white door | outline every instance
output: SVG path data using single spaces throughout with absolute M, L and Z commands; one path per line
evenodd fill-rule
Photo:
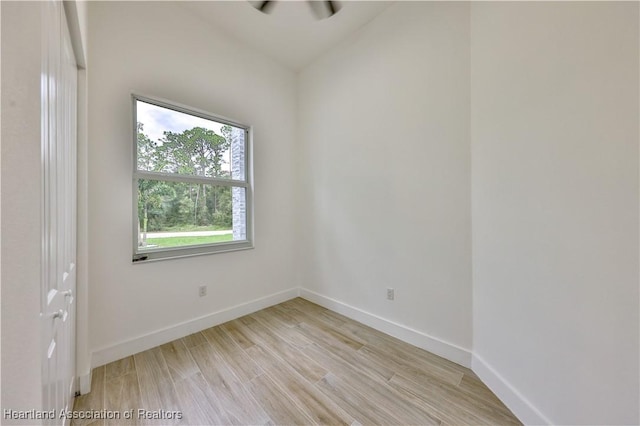
M 42 162 L 44 183 L 43 204 L 43 250 L 42 254 L 43 270 L 42 283 L 43 359 L 42 369 L 43 379 L 43 409 L 48 410 L 71 410 L 75 391 L 75 306 L 74 299 L 76 287 L 76 142 L 77 68 L 62 3 L 51 0 L 46 2 L 43 18 L 44 39 L 42 81 Z M 49 424 L 64 424 L 64 420 L 57 416 Z

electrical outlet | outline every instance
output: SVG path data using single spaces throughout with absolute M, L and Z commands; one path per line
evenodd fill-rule
M 387 288 L 387 299 L 390 300 L 394 300 L 395 296 L 395 290 L 392 288 Z
M 207 286 L 203 286 L 205 285 L 199 287 L 199 297 L 203 297 L 207 295 Z

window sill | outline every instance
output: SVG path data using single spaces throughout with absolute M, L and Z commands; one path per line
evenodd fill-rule
M 229 243 L 186 247 L 160 250 L 151 250 L 147 252 L 140 252 L 134 255 L 132 260 L 132 264 L 144 264 L 157 261 L 176 259 L 198 256 L 211 255 L 221 253 L 254 249 L 253 241 L 238 241 Z

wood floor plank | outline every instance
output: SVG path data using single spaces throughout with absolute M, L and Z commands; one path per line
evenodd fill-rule
M 440 368 L 436 365 L 431 364 L 421 360 L 417 360 L 406 356 L 398 355 L 394 353 L 385 352 L 377 347 L 366 345 L 358 351 L 363 358 L 373 363 L 385 364 L 392 370 L 396 372 L 402 372 L 406 375 L 429 378 L 435 378 L 454 385 L 458 385 L 465 374 L 453 371 Z
M 421 400 L 436 412 L 438 417 L 446 423 L 455 424 L 520 424 L 515 417 L 504 413 L 463 394 L 457 387 L 433 380 L 422 380 L 416 381 L 398 374 L 389 381 L 389 385 L 405 394 L 409 393 Z
M 134 356 L 140 389 L 140 393 L 142 404 L 146 410 L 153 411 L 165 410 L 166 411 L 183 411 L 177 395 L 169 369 L 163 355 L 160 346 L 152 349 L 136 354 Z M 144 423 L 159 424 L 176 424 L 187 423 L 186 415 L 182 420 L 178 419 L 167 419 L 163 421 L 150 421 Z
M 351 320 L 344 320 L 341 329 L 343 330 L 351 336 L 356 336 L 362 341 L 370 345 L 377 344 L 381 341 L 387 341 L 391 344 L 393 339 L 390 335 L 388 341 L 386 336 L 380 336 L 379 332 L 365 325 L 356 322 Z M 328 312 L 326 315 L 330 316 L 335 315 L 340 315 L 333 312 Z
M 199 372 L 191 376 L 177 380 L 175 386 L 182 406 L 185 410 L 188 416 L 189 423 L 195 425 L 224 425 L 232 423 L 227 415 L 221 400 L 209 385 L 202 374 Z
M 316 314 L 320 314 L 328 310 L 327 309 L 317 304 L 299 297 L 296 297 L 280 304 L 285 307 L 291 307 L 297 309 L 302 312 L 306 312 Z
M 255 322 L 251 328 L 246 327 L 245 332 L 253 336 L 255 340 L 260 341 L 262 346 L 273 353 L 289 365 L 304 378 L 314 382 L 318 380 L 326 374 L 328 371 L 312 359 L 309 358 L 301 351 L 282 339 L 276 332 L 260 322 Z
M 106 372 L 105 378 L 108 380 L 122 375 L 127 374 L 135 370 L 134 360 L 132 356 L 130 356 L 110 363 L 105 366 Z
M 395 360 L 399 359 L 407 363 L 425 371 L 431 371 L 435 374 L 437 374 L 453 383 L 459 383 L 463 375 L 471 371 L 443 358 L 408 344 L 393 337 L 379 332 L 367 326 L 354 321 L 334 312 L 327 310 L 322 313 L 326 316 L 331 316 L 336 317 L 336 321 L 342 321 L 342 325 L 340 329 L 345 335 L 365 343 L 368 348 L 382 354 L 382 358 L 390 358 Z
M 324 322 L 331 327 L 341 328 L 343 324 L 343 320 L 335 316 L 329 315 L 331 311 L 300 298 L 296 298 L 298 299 L 291 301 L 292 303 L 288 305 L 286 303 L 277 305 L 278 308 L 286 310 L 290 315 L 298 320 L 298 322 L 303 322 L 310 318 Z
M 251 381 L 249 385 L 252 392 L 255 397 L 265 410 L 275 424 L 287 425 L 308 424 L 313 423 L 313 420 L 300 409 L 292 399 L 266 374 L 262 374 Z
M 338 358 L 342 361 L 352 370 L 359 371 L 375 379 L 385 382 L 395 375 L 395 370 L 391 368 L 388 364 L 383 363 L 365 356 L 361 352 L 363 348 L 358 351 L 347 350 L 337 347 L 330 347 L 314 343 L 303 350 L 303 352 L 313 359 L 319 359 L 317 354 L 326 351 L 330 353 L 331 357 Z
M 323 318 L 333 326 L 336 327 L 341 327 L 342 321 L 346 318 L 338 315 L 332 315 L 334 312 L 317 304 L 299 297 L 298 297 L 278 305 L 301 313 L 304 315 L 311 316 L 315 318 Z
M 317 424 L 352 424 L 355 419 L 343 410 L 329 398 L 317 389 L 314 385 L 299 374 L 289 365 L 259 345 L 246 349 L 250 356 L 263 365 L 267 375 L 282 388 L 286 390 L 288 394 L 313 420 Z
M 161 351 L 172 379 L 175 381 L 181 379 L 189 377 L 199 372 L 199 369 L 193 359 L 182 339 L 179 339 L 160 346 Z
M 245 325 L 249 326 L 257 321 L 257 320 L 250 315 L 245 315 L 245 316 L 238 318 L 237 321 L 238 321 Z
M 358 353 L 336 350 L 314 343 L 302 351 L 310 358 L 315 360 L 331 372 L 341 377 L 353 375 L 364 375 L 381 383 L 386 383 L 389 379 L 395 375 L 395 372 L 373 364 L 357 357 Z
M 299 328 L 295 327 L 290 327 L 292 328 L 278 329 L 275 333 L 285 341 L 297 348 L 302 349 L 314 342 L 306 336 Z
M 269 331 L 275 334 L 295 347 L 300 348 L 304 347 L 311 343 L 311 340 L 309 339 L 295 327 L 290 326 L 281 320 L 278 314 L 270 314 L 265 311 L 260 311 L 250 315 L 254 321 L 249 328 L 254 329 L 257 323 L 263 325 L 269 329 Z
M 511 414 L 507 407 L 484 385 L 479 378 L 478 378 L 473 374 L 465 374 L 461 382 L 458 386 L 460 390 L 470 397 L 476 398 L 484 403 L 489 405 L 506 414 Z
M 331 334 L 335 338 L 345 343 L 346 345 L 354 347 L 356 350 L 367 343 L 367 341 L 362 339 L 358 336 L 342 326 L 343 324 L 341 320 L 340 325 L 328 319 L 330 318 L 325 316 L 326 310 L 324 310 L 317 313 L 310 313 L 308 312 L 304 314 L 305 318 L 300 324 L 300 326 L 307 324 L 315 327 L 327 333 Z
M 354 350 L 356 351 L 363 347 L 363 344 L 348 337 L 336 330 L 333 330 L 321 325 L 305 323 L 301 323 L 295 328 L 298 328 L 314 342 L 331 347 L 340 347 Z
M 455 401 L 469 412 L 474 413 L 486 423 L 506 425 L 519 425 L 520 423 L 506 407 L 501 402 L 499 405 L 487 404 L 476 396 L 473 392 L 467 392 L 458 386 L 450 388 L 447 384 L 443 386 L 448 390 L 444 392 L 448 397 L 449 401 Z
M 275 355 L 273 352 L 265 349 L 262 345 L 258 344 L 246 349 L 246 353 L 257 363 L 262 366 L 265 372 L 272 370 L 280 363 L 285 363 L 285 361 Z
M 309 318 L 304 322 L 319 325 L 340 331 L 340 333 L 352 340 L 364 345 L 369 343 L 371 339 L 365 339 L 358 333 L 353 332 L 351 328 L 346 326 L 349 322 L 333 319 L 329 314 L 328 316 L 329 311 L 312 315 L 314 316 L 309 315 Z
M 258 322 L 263 324 L 267 326 L 273 330 L 281 330 L 287 329 L 292 327 L 285 322 L 281 320 L 279 316 L 273 314 L 273 312 L 270 313 L 264 310 L 251 314 L 251 317 Z
M 288 310 L 277 305 L 270 307 L 262 311 L 266 314 L 271 315 L 287 326 L 290 327 L 294 327 L 302 321 L 295 314 L 291 315 Z
M 233 339 L 219 326 L 208 328 L 201 332 L 205 337 L 208 342 L 215 348 L 225 348 L 225 350 L 230 350 L 237 346 Z
M 183 342 L 187 348 L 199 345 L 204 343 L 207 341 L 203 334 L 201 332 L 197 332 L 187 336 L 183 337 Z
M 411 345 L 393 337 L 377 331 L 365 325 L 349 319 L 345 319 L 341 329 L 349 336 L 355 335 L 368 346 L 378 349 L 386 354 L 395 358 L 399 356 L 403 359 L 408 358 L 419 363 L 426 363 L 431 366 L 447 371 L 453 376 L 459 377 L 463 374 L 471 372 L 470 370 L 429 352 Z M 326 315 L 337 315 L 342 318 L 339 314 L 327 310 Z
M 233 372 L 223 357 L 212 348 L 211 344 L 207 343 L 189 349 L 200 370 L 215 394 L 221 399 L 231 424 L 265 424 L 271 420 L 264 410 Z
M 110 411 L 119 413 L 123 416 L 118 419 L 106 419 L 104 425 L 134 425 L 143 424 L 138 420 L 137 411 L 142 406 L 141 395 L 136 372 L 134 371 L 126 374 L 117 376 L 105 382 L 105 390 L 104 409 Z M 124 419 L 124 413 L 130 411 L 132 409 L 133 415 L 130 419 Z
M 347 383 L 354 388 L 354 392 L 358 392 L 363 397 L 375 402 L 378 407 L 397 417 L 404 424 L 429 424 L 436 425 L 441 422 L 432 412 L 407 401 L 394 389 L 387 385 L 387 378 L 375 374 L 365 366 L 358 365 L 358 361 L 352 364 L 335 354 L 317 345 L 312 345 L 307 349 L 310 353 L 310 357 L 318 360 L 330 370 L 332 374 Z
M 221 325 L 221 327 L 240 348 L 245 349 L 252 346 L 258 343 L 252 339 L 244 330 L 244 324 L 239 320 L 233 320 Z
M 231 369 L 244 384 L 263 373 L 262 368 L 251 359 L 220 326 L 205 330 L 203 333 L 209 342 L 211 346 L 226 362 Z
M 404 424 L 401 419 L 390 414 L 383 410 L 367 398 L 355 391 L 355 389 L 342 380 L 331 373 L 329 373 L 315 384 L 317 387 L 361 424 L 374 424 L 383 425 L 390 424 L 395 425 Z
M 295 375 L 288 375 L 286 376 L 275 376 L 274 380 L 278 381 L 287 391 L 312 419 L 316 424 L 323 425 L 340 425 L 353 424 L 356 420 L 312 384 L 305 380 Z
M 106 372 L 106 366 L 101 366 L 93 369 L 91 382 L 92 390 L 90 393 L 75 398 L 73 409 L 75 411 L 100 411 L 104 409 L 105 382 Z M 93 420 L 87 419 L 72 419 L 71 424 L 73 426 L 83 426 L 91 424 Z M 94 421 L 100 424 L 104 424 L 102 419 Z
M 416 405 L 420 405 L 426 410 L 434 413 L 435 416 L 440 419 L 443 424 L 458 425 L 470 425 L 481 424 L 479 418 L 455 407 L 446 404 L 444 397 L 436 392 L 431 390 L 424 392 L 415 389 L 412 383 L 407 383 L 399 378 L 394 377 L 387 383 L 407 399 Z

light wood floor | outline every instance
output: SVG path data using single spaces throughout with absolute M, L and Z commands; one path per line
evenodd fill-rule
M 112 424 L 284 424 L 394 424 L 520 424 L 516 418 L 470 370 L 398 340 L 305 300 L 298 298 L 95 369 L 92 378 L 92 392 L 76 398 L 74 410 L 134 410 L 133 421 L 93 421 L 93 425 Z M 182 411 L 182 419 L 136 420 L 138 408 L 155 413 Z M 85 424 L 89 422 L 80 420 L 72 423 Z

